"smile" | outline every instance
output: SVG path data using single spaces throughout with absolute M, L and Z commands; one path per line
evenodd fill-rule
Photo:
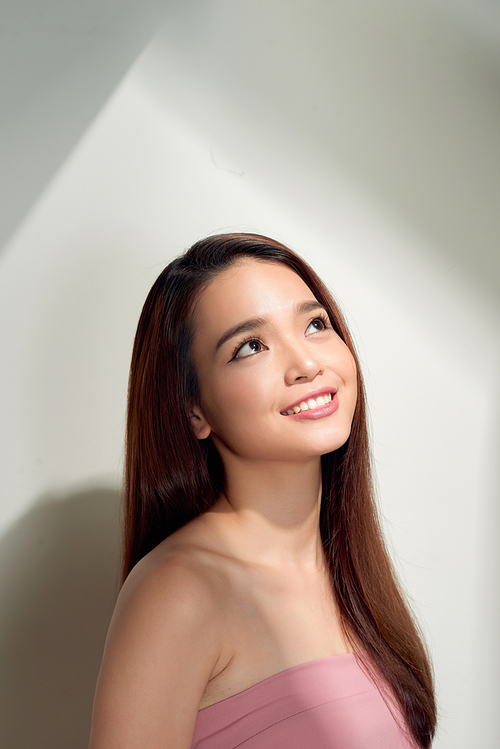
M 334 389 L 330 392 L 326 391 L 314 397 L 307 398 L 279 413 L 285 416 L 291 416 L 303 413 L 316 411 L 323 408 L 331 403 L 336 394 L 336 390 Z

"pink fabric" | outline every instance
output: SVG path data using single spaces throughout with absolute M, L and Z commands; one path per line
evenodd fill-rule
M 416 749 L 399 725 L 404 722 L 394 704 L 390 711 L 378 690 L 360 667 L 354 654 L 344 654 L 303 663 L 276 674 L 224 700 L 199 710 L 191 749 L 308 749 Z

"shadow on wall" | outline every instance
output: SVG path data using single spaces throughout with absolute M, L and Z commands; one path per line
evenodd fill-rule
M 0 145 L 0 201 L 2 205 L 2 219 L 0 223 L 0 248 L 14 232 L 114 91 L 123 77 L 177 4 L 177 0 L 164 3 L 157 0 L 88 0 L 84 3 L 73 0 L 45 0 L 42 12 L 36 11 L 31 0 L 17 0 L 2 6 L 0 61 L 0 88 L 2 92 L 2 139 Z
M 2 682 L 0 686 L 2 723 L 0 730 L 0 745 L 9 749 L 88 749 L 92 702 L 106 634 L 118 588 L 119 528 L 119 494 L 107 488 L 97 487 L 57 499 L 46 497 L 13 526 L 0 541 L 0 617 Z

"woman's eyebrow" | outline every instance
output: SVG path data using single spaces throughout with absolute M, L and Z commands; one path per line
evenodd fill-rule
M 266 320 L 263 318 L 252 318 L 234 326 L 226 331 L 219 340 L 216 347 L 216 351 L 231 338 L 246 332 L 252 331 L 266 324 Z
M 265 325 L 267 321 L 265 318 L 252 318 L 230 328 L 222 335 L 217 344 L 215 350 L 217 351 L 231 338 L 241 334 L 255 330 Z M 304 314 L 317 309 L 322 309 L 326 311 L 323 305 L 315 299 L 310 301 L 306 301 L 296 305 L 295 310 L 296 314 Z
M 316 300 L 312 300 L 310 301 L 306 301 L 296 305 L 295 310 L 297 314 L 304 314 L 317 309 L 323 309 L 326 313 L 326 309 L 323 304 L 322 304 Z

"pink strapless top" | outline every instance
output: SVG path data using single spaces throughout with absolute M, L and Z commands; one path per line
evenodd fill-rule
M 400 727 L 404 722 L 396 705 L 392 704 L 390 709 L 377 689 L 361 668 L 354 654 L 349 653 L 315 660 L 291 667 L 223 700 L 198 711 L 193 740 L 192 749 L 313 749 L 415 749 L 415 745 Z

